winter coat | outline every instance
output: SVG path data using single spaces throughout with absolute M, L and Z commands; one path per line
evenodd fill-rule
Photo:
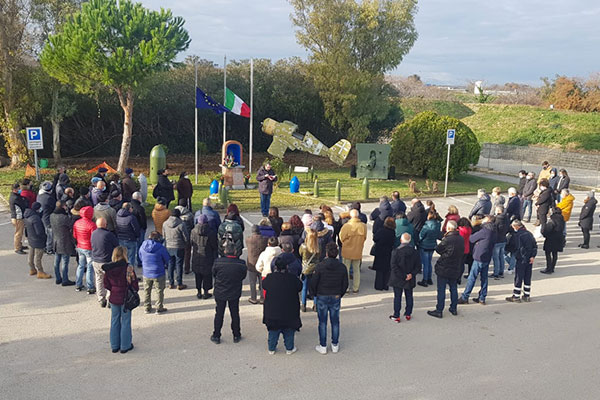
M 385 200 L 380 202 L 379 206 L 371 213 L 370 217 L 373 222 L 373 229 L 372 231 L 374 235 L 379 229 L 383 227 L 383 224 L 386 218 L 394 215 L 391 205 L 388 200 Z
M 268 246 L 259 256 L 255 266 L 256 270 L 260 273 L 263 278 L 272 272 L 271 267 L 271 262 L 277 255 L 281 254 L 281 250 L 279 246 L 272 247 Z
M 50 216 L 54 210 L 56 205 L 56 198 L 53 193 L 44 191 L 45 190 L 41 189 L 40 190 L 37 197 L 37 202 L 41 203 L 41 216 L 43 223 L 45 227 L 50 227 Z
M 123 178 L 121 182 L 122 190 L 121 194 L 122 194 L 123 201 L 127 202 L 131 202 L 133 193 L 137 191 L 137 187 L 135 183 L 135 182 L 131 176 L 128 175 Z
M 436 247 L 437 241 L 440 237 L 441 233 L 440 226 L 441 226 L 440 222 L 434 219 L 430 219 L 432 220 L 427 220 L 419 234 L 419 239 L 418 248 L 428 251 L 433 251 Z
M 373 239 L 375 248 L 374 251 L 374 256 L 373 269 L 379 271 L 387 271 L 390 267 L 392 252 L 394 250 L 396 238 L 394 230 L 384 226 L 374 234 Z
M 146 213 L 144 207 L 142 207 L 140 202 L 137 200 L 133 199 L 130 203 L 132 207 L 132 215 L 134 215 L 137 220 L 141 230 L 145 231 L 147 228 L 147 220 Z
M 489 211 L 491 212 L 494 211 L 497 206 L 503 206 L 504 208 L 506 200 L 504 196 L 502 195 L 497 195 L 499 196 L 492 197 L 493 201 L 493 210 Z
M 414 230 L 412 225 L 407 218 L 402 218 L 400 219 L 396 219 L 396 229 L 395 233 L 396 237 L 396 241 L 395 243 L 396 247 L 400 245 L 400 239 L 403 233 L 409 233 L 411 236 L 411 240 L 409 244 L 415 248 Z
M 306 244 L 302 244 L 299 249 L 300 257 L 301 255 L 303 273 L 306 275 L 312 275 L 316 266 L 320 261 L 320 248 L 317 253 L 311 253 L 307 248 Z
M 471 235 L 469 240 L 473 247 L 473 260 L 485 263 L 489 263 L 491 259 L 494 245 L 495 247 L 496 240 L 496 231 L 494 225 L 490 223 L 484 223 L 479 231 Z
M 549 220 L 542 231 L 542 233 L 545 238 L 543 250 L 553 252 L 553 251 L 562 252 L 564 247 L 565 239 L 563 234 L 565 222 L 561 214 L 552 214 Z
M 119 200 L 118 198 L 114 198 L 109 200 L 108 205 L 117 212 L 122 209 L 122 206 L 124 202 L 123 200 Z
M 218 253 L 218 249 L 217 234 L 210 228 L 208 224 L 197 224 L 191 232 L 190 239 L 192 247 L 192 269 L 194 273 L 205 275 L 211 275 L 213 265 Z
M 362 260 L 363 248 L 367 235 L 367 226 L 357 218 L 353 218 L 343 225 L 340 231 L 340 240 L 342 243 L 342 256 L 344 259 L 357 260 Z M 324 256 L 324 251 L 322 251 L 322 252 Z
M 537 254 L 537 244 L 533 235 L 523 227 L 511 235 L 506 247 L 506 251 L 514 255 L 518 263 L 529 263 L 530 258 L 534 258 Z
M 247 255 L 247 264 L 248 270 L 252 272 L 256 272 L 256 264 L 261 253 L 266 249 L 267 245 L 268 239 L 260 234 L 252 233 L 251 236 L 246 239 Z
M 246 264 L 244 261 L 232 256 L 228 256 L 226 257 L 219 257 L 214 263 L 213 269 L 214 285 L 214 294 L 215 300 L 226 301 L 238 300 L 241 296 L 242 290 L 242 283 L 247 274 L 247 269 Z
M 566 196 L 561 199 L 561 201 L 555 206 L 561 209 L 563 218 L 565 222 L 568 222 L 570 219 L 574 203 L 575 197 L 570 193 Z
M 42 249 L 46 247 L 46 242 L 47 238 L 45 230 L 40 213 L 39 213 L 29 208 L 25 210 L 24 216 L 24 220 L 25 228 L 29 244 L 31 248 L 36 249 Z
M 348 273 L 346 267 L 341 262 L 334 258 L 327 257 L 316 266 L 310 282 L 312 292 L 316 296 L 336 296 L 343 297 L 348 289 Z
M 95 187 L 91 189 L 90 199 L 93 207 L 94 206 L 95 207 L 99 202 L 99 197 L 103 192 L 103 191 Z
M 163 225 L 163 229 L 165 241 L 165 246 L 169 249 L 184 249 L 189 242 L 190 238 L 190 234 L 187 228 L 183 223 L 180 218 L 172 216 L 165 221 Z
M 519 196 L 523 195 L 523 193 L 525 186 L 527 182 L 527 178 L 525 177 L 521 178 L 519 178 L 519 183 L 517 189 L 516 187 L 517 193 L 518 197 Z
M 240 215 L 236 214 L 233 218 L 232 220 L 238 223 L 243 231 L 245 230 L 245 225 L 243 221 L 243 220 Z
M 292 230 L 284 230 L 286 231 L 282 231 L 280 236 L 279 237 L 280 248 L 281 246 L 282 248 L 285 243 L 288 243 L 293 247 L 294 251 L 294 255 L 298 258 L 300 258 L 299 251 L 299 244 L 300 236 L 295 234 L 294 234 Z
M 592 230 L 593 228 L 593 218 L 597 203 L 596 197 L 589 199 L 584 205 L 580 213 L 578 225 L 582 228 Z
M 187 178 L 183 177 L 178 180 L 176 187 L 178 194 L 178 199 L 191 199 L 193 194 L 193 187 L 191 181 Z
M 139 289 L 137 278 L 133 270 L 132 275 L 130 278 L 130 283 L 128 283 L 127 276 L 128 263 L 124 260 L 119 260 L 121 261 L 107 263 L 102 266 L 102 268 L 105 272 L 104 279 L 104 285 L 106 289 L 110 291 L 109 302 L 114 305 L 123 305 L 126 297 L 128 287 L 130 284 L 134 291 L 138 291 Z
M 23 197 L 17 193 L 11 192 L 9 199 L 9 206 L 11 215 L 11 219 L 16 219 L 20 220 L 24 218 L 24 213 L 27 208 L 31 206 L 27 204 L 27 199 Z
M 276 271 L 276 264 L 275 264 L 278 259 L 282 259 L 286 263 L 287 267 L 287 272 L 294 275 L 298 277 L 302 274 L 302 265 L 298 259 L 293 253 L 282 252 L 274 258 L 271 262 L 271 271 Z
M 389 282 L 389 286 L 401 288 L 414 288 L 416 285 L 416 275 L 421 271 L 421 260 L 418 251 L 414 249 L 414 247 L 409 244 L 403 244 L 394 250 L 391 257 L 391 270 Z M 406 278 L 408 274 L 412 274 L 412 278 L 407 282 Z
M 507 238 L 506 238 L 510 224 L 505 214 L 495 215 L 495 220 L 494 224 L 496 229 L 496 243 L 506 243 Z
M 464 253 L 465 255 L 470 253 L 470 237 L 472 232 L 472 228 L 467 226 L 462 226 L 458 227 L 458 229 L 459 234 L 464 242 Z
M 170 212 L 165 205 L 160 204 L 156 203 L 153 209 L 152 214 L 152 218 L 154 223 L 155 229 L 158 232 L 162 235 L 163 233 L 163 227 L 164 223 L 170 216 Z
M 504 212 L 504 214 L 508 217 L 508 221 L 510 222 L 515 219 L 520 219 L 521 217 L 521 203 L 520 199 L 516 196 L 514 196 L 509 198 L 507 206 Z
M 537 188 L 537 183 L 535 179 L 526 179 L 526 183 L 523 190 L 523 197 L 527 200 L 532 200 L 534 193 Z
M 141 245 L 138 254 L 138 255 L 142 265 L 143 276 L 147 278 L 155 279 L 165 275 L 165 270 L 168 266 L 170 256 L 166 248 L 159 242 L 147 238 Z
M 273 169 L 267 171 L 264 166 L 257 171 L 256 179 L 259 183 L 258 189 L 260 194 L 271 195 L 273 191 L 273 183 L 277 181 L 277 177 L 272 181 L 266 177 L 267 175 L 274 176 L 276 175 Z
M 266 238 L 275 237 L 276 237 L 276 233 L 274 229 L 270 226 L 266 225 L 260 225 L 259 228 L 260 231 L 262 236 Z
M 460 216 L 459 214 L 447 214 L 445 217 L 441 230 L 443 234 L 444 233 L 447 231 L 447 225 L 448 221 L 454 221 L 458 223 Z
M 174 192 L 172 183 L 170 181 L 167 176 L 161 174 L 158 177 L 158 181 L 153 191 L 153 197 L 156 199 L 162 197 L 167 200 L 167 204 L 174 200 L 175 200 Z
M 100 263 L 106 263 L 111 262 L 113 250 L 119 246 L 119 241 L 116 235 L 104 228 L 98 228 L 92 232 L 91 236 L 92 254 L 92 261 Z
M 482 215 L 480 216 L 486 215 L 491 213 L 492 203 L 488 194 L 483 194 L 481 198 L 479 198 L 469 214 L 469 220 L 475 215 Z
M 36 201 L 36 194 L 32 191 L 28 189 L 24 189 L 23 191 L 22 189 L 20 195 L 26 199 L 26 207 L 24 208 L 31 208 L 32 204 Z
M 408 220 L 412 225 L 415 232 L 419 233 L 427 220 L 427 214 L 423 205 L 420 201 L 416 202 L 411 208 L 411 209 L 407 215 Z M 418 241 L 418 234 L 416 239 L 415 237 L 415 241 Z
M 93 219 L 96 220 L 101 217 L 105 219 L 107 223 L 107 229 L 112 232 L 116 232 L 117 223 L 116 220 L 116 210 L 109 205 L 105 203 L 99 203 L 94 207 L 93 212 Z
M 559 182 L 560 177 L 556 168 L 552 168 L 551 170 L 551 174 L 553 171 L 554 175 L 554 177 L 550 176 L 548 180 L 549 182 L 549 189 L 553 192 L 557 189 L 558 185 L 558 180 Z
M 396 200 L 395 200 L 390 203 L 392 209 L 393 215 L 394 216 L 398 215 L 400 213 L 405 213 L 407 208 L 405 203 L 400 199 Z
M 80 211 L 80 219 L 75 222 L 73 226 L 73 235 L 76 240 L 77 248 L 84 250 L 92 250 L 91 237 L 92 233 L 97 229 L 96 224 L 92 222 L 92 218 L 94 215 L 94 210 L 90 207 L 83 207 Z
M 550 178 L 550 172 L 553 168 L 550 166 L 547 167 L 542 169 L 538 175 L 537 184 L 538 184 L 538 186 L 542 179 L 546 179 L 549 180 Z
M 537 216 L 546 216 L 553 204 L 554 200 L 552 190 L 547 188 L 540 193 L 538 199 L 535 204 L 538 208 L 537 209 Z
M 298 293 L 302 290 L 302 282 L 293 274 L 276 272 L 269 275 L 262 281 L 262 286 L 266 293 L 263 311 L 263 322 L 269 331 L 273 330 L 288 329 L 299 330 L 302 325 L 300 317 L 300 305 Z
M 225 239 L 229 238 L 233 241 L 236 251 L 235 255 L 238 257 L 242 254 L 244 245 L 243 242 L 243 232 L 239 224 L 234 220 L 225 219 L 218 229 L 219 255 L 224 256 L 224 246 L 226 242 Z
M 53 185 L 55 197 L 59 199 L 63 196 L 65 191 L 70 185 L 70 180 L 67 174 L 65 173 L 61 173 L 58 178 L 57 182 Z
M 221 224 L 221 220 L 220 215 L 209 206 L 203 206 L 201 210 L 197 211 L 195 214 L 195 223 L 198 224 L 200 215 L 206 215 L 208 219 L 208 223 L 211 229 L 217 232 Z
M 177 206 L 174 208 L 180 211 L 180 218 L 188 230 L 188 232 L 190 232 L 194 229 L 195 225 L 194 220 L 194 215 L 187 207 L 181 206 Z
M 570 178 L 569 176 L 565 176 L 559 178 L 555 192 L 556 195 L 560 194 L 563 189 L 568 189 L 570 184 Z
M 70 215 L 62 208 L 58 208 L 50 215 L 50 222 L 52 230 L 53 248 L 56 254 L 73 256 L 76 254 L 73 233 L 73 221 Z
M 122 209 L 118 211 L 116 219 L 116 230 L 117 236 L 119 240 L 128 241 L 137 241 L 139 237 L 140 227 L 137 218 L 127 209 Z
M 460 235 L 458 231 L 449 231 L 444 236 L 440 242 L 436 247 L 436 251 L 440 256 L 435 265 L 435 273 L 440 277 L 453 280 L 459 279 L 463 269 L 463 262 L 465 251 L 464 240 Z
M 275 232 L 275 236 L 278 238 L 281 233 L 281 228 L 283 223 L 283 219 L 280 217 L 268 217 L 269 221 L 271 222 L 271 226 Z

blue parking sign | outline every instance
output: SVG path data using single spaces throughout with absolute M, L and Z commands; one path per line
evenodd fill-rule
M 39 150 L 43 149 L 43 144 L 42 127 L 26 127 L 27 139 L 27 145 L 29 150 Z
M 448 129 L 447 132 L 447 145 L 453 145 L 455 141 L 455 133 L 456 133 L 455 129 Z

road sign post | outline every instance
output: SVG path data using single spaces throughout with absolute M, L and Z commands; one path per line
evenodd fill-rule
M 444 197 L 447 197 L 448 180 L 449 170 L 450 153 L 451 147 L 455 142 L 455 137 L 456 133 L 455 129 L 448 129 L 447 132 L 447 138 L 446 143 L 448 147 L 447 156 L 446 172 L 445 179 Z
M 34 150 L 34 158 L 36 173 L 36 180 L 40 180 L 40 175 L 38 159 L 37 152 L 38 149 L 43 149 L 43 144 L 42 127 L 26 127 L 27 139 L 27 144 L 28 150 Z

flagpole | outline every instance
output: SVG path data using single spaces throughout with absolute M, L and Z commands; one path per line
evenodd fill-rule
M 198 184 L 198 110 L 196 106 L 196 93 L 198 78 L 198 72 L 197 59 L 194 57 L 195 77 L 194 100 L 195 118 L 195 184 Z
M 226 103 L 226 98 L 227 90 L 226 83 L 227 73 L 226 69 L 227 63 L 226 54 L 224 57 L 224 96 L 223 105 L 227 104 Z M 225 143 L 226 139 L 226 117 L 227 113 L 225 111 L 223 114 L 223 144 Z
M 253 173 L 252 172 L 252 168 L 253 146 L 253 60 L 251 57 L 250 62 L 250 110 L 249 133 L 249 174 Z

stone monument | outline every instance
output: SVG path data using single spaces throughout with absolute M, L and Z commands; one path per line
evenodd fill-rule
M 228 189 L 240 190 L 245 189 L 244 178 L 243 152 L 242 146 L 240 142 L 233 140 L 229 140 L 224 143 L 222 149 L 222 164 L 221 164 L 223 179 L 224 177 L 223 184 Z

